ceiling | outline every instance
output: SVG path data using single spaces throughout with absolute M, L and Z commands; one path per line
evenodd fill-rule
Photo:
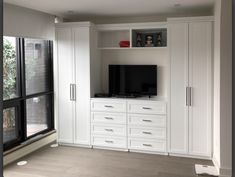
M 4 2 L 40 11 L 59 16 L 66 18 L 72 18 L 80 16 L 105 16 L 109 17 L 114 16 L 116 17 L 121 16 L 131 16 L 160 15 L 173 15 L 182 14 L 199 13 L 212 12 L 214 0 L 4 0 Z

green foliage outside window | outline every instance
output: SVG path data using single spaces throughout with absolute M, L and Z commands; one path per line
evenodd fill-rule
M 12 43 L 6 38 L 4 38 L 3 45 L 3 96 L 4 100 L 9 99 L 16 97 L 16 85 L 17 69 L 16 50 Z

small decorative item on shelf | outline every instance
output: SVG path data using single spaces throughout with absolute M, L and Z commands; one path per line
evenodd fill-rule
M 157 45 L 158 47 L 162 46 L 162 33 L 160 32 L 158 33 L 156 33 Z
M 119 44 L 120 47 L 128 47 L 126 48 L 130 47 L 130 41 L 120 41 Z
M 142 34 L 141 33 L 137 33 L 136 40 L 136 47 L 142 47 L 142 40 L 141 36 Z
M 151 34 L 149 34 L 145 36 L 145 47 L 154 47 L 153 39 L 153 35 Z

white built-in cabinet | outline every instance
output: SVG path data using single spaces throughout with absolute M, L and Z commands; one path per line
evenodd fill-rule
M 91 50 L 92 46 L 90 40 L 92 33 L 91 24 L 87 22 L 82 23 L 64 23 L 56 25 L 56 38 L 57 70 L 57 81 L 56 94 L 58 102 L 57 106 L 58 118 L 57 122 L 58 130 L 58 142 L 62 144 L 90 145 L 90 104 L 91 90 L 90 85 L 91 77 L 90 64 L 92 60 L 91 57 Z
M 56 63 L 55 74 L 56 78 L 55 91 L 55 98 L 58 135 L 58 142 L 62 144 L 77 145 L 134 151 L 153 153 L 161 153 L 173 155 L 203 158 L 211 158 L 212 126 L 212 79 L 212 67 L 213 17 L 194 17 L 192 18 L 172 18 L 166 23 L 116 24 L 98 25 L 94 26 L 88 22 L 66 23 L 56 24 Z M 106 71 L 108 64 L 155 64 L 160 65 L 158 85 L 166 94 L 159 95 L 153 99 L 135 99 L 93 98 L 94 93 L 105 92 L 106 90 L 108 72 Z M 163 41 L 162 46 L 146 47 L 137 47 L 136 34 L 159 33 L 159 30 L 167 43 Z M 119 46 L 120 40 L 130 40 L 130 46 L 124 48 Z M 153 58 L 150 63 L 146 63 L 146 58 L 136 60 L 136 54 L 140 54 L 149 58 Z M 161 80 L 168 84 L 163 87 Z M 157 101 L 162 95 L 164 99 Z M 164 57 L 158 57 L 159 52 Z M 161 72 L 162 68 L 167 72 Z
M 188 20 L 178 20 L 170 19 L 169 22 L 168 30 L 170 58 L 170 135 L 169 150 L 171 154 L 177 154 L 211 158 L 212 126 L 212 114 L 211 116 L 212 108 L 212 34 L 212 21 L 209 17 L 208 19 L 194 20 L 186 21 Z

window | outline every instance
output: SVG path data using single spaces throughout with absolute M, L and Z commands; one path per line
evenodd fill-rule
M 51 72 L 51 67 L 50 65 L 51 61 L 48 41 L 43 40 L 31 39 L 25 39 L 25 64 L 26 90 L 26 94 L 28 95 L 41 92 L 50 91 L 52 86 L 51 83 L 51 75 L 50 70 Z
M 29 39 L 10 37 L 4 37 L 3 50 L 3 76 L 4 80 L 3 82 L 4 104 L 3 102 L 4 109 L 3 113 L 4 143 L 4 150 L 9 149 L 39 134 L 47 132 L 54 128 L 53 121 L 53 92 L 52 47 L 52 42 L 47 40 L 35 39 Z
M 48 129 L 48 121 L 51 116 L 51 98 L 49 95 L 45 95 L 43 96 L 36 97 L 28 99 L 27 99 L 26 103 L 27 121 L 27 137 L 29 137 L 35 134 L 44 130 Z
M 15 107 L 11 107 L 11 108 L 4 109 L 3 112 L 3 129 L 4 139 L 3 141 L 4 143 L 7 142 L 17 139 L 18 135 L 17 129 L 16 126 L 16 109 Z
M 3 99 L 5 100 L 15 98 L 19 96 L 19 78 L 17 72 L 18 60 L 17 43 L 17 39 L 13 37 L 4 37 L 3 55 L 3 87 Z

